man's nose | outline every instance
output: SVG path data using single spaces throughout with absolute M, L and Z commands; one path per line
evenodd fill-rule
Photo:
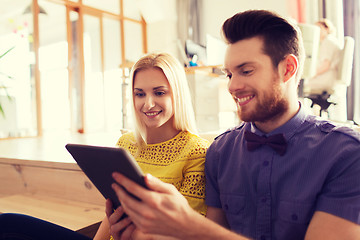
M 233 78 L 229 79 L 228 84 L 228 91 L 231 93 L 238 92 L 236 91 L 243 90 L 245 87 L 244 81 L 241 78 L 236 76 L 232 76 L 232 77 Z

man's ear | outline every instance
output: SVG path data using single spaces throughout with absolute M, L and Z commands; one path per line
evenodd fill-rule
M 296 74 L 298 69 L 298 64 L 299 64 L 298 60 L 296 56 L 292 54 L 288 54 L 285 59 L 282 61 L 283 69 L 282 73 L 284 78 L 284 82 L 286 82 L 293 77 L 295 77 Z

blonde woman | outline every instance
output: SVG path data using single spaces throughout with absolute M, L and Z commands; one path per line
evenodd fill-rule
M 133 66 L 131 74 L 132 98 L 132 108 L 135 121 L 135 128 L 133 132 L 125 134 L 119 138 L 117 145 L 126 149 L 134 156 L 144 173 L 149 173 L 165 182 L 173 184 L 185 197 L 192 208 L 204 215 L 206 214 L 206 206 L 204 202 L 205 179 L 204 170 L 205 153 L 210 143 L 196 135 L 196 130 L 193 110 L 185 73 L 183 67 L 174 57 L 165 53 L 152 53 L 143 57 Z M 109 224 L 107 216 L 102 223 L 94 239 L 109 239 Z
M 185 197 L 192 208 L 201 214 L 206 215 L 206 206 L 204 201 L 205 183 L 204 168 L 205 154 L 210 142 L 197 136 L 192 105 L 184 69 L 178 61 L 169 54 L 161 53 L 154 53 L 142 57 L 134 66 L 131 73 L 132 99 L 132 105 L 135 122 L 134 132 L 125 134 L 119 138 L 117 145 L 126 149 L 133 155 L 145 173 L 150 173 L 165 182 L 173 184 Z M 76 232 L 48 222 L 29 216 L 18 214 L 0 214 L 0 239 L 6 239 L 10 236 L 14 239 L 59 239 L 88 240 L 89 238 Z M 106 217 L 101 224 L 94 240 L 111 239 L 108 218 Z M 139 231 L 135 231 L 136 237 L 149 239 L 158 237 L 143 234 Z M 120 207 L 112 214 L 120 218 L 122 211 Z M 133 227 L 131 219 L 121 221 L 127 223 L 127 227 Z M 111 209 L 110 202 L 107 200 L 107 209 Z M 115 240 L 120 236 L 114 236 Z
M 315 23 L 320 29 L 320 42 L 318 56 L 317 68 L 315 76 L 308 80 L 308 87 L 312 89 L 312 91 L 316 91 L 320 93 L 324 91 L 331 91 L 337 78 L 337 72 L 339 63 L 341 47 L 339 41 L 335 35 L 335 28 L 331 21 L 327 19 L 322 19 Z

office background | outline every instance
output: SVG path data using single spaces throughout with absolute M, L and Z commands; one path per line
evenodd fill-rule
M 207 74 L 213 71 L 212 66 L 221 65 L 222 59 L 220 28 L 225 19 L 240 11 L 251 9 L 268 9 L 293 19 L 300 23 L 313 23 L 320 18 L 325 17 L 330 19 L 335 23 L 340 41 L 346 35 L 355 37 L 355 49 L 353 75 L 347 98 L 348 104 L 347 119 L 359 124 L 360 116 L 360 104 L 359 63 L 358 42 L 359 28 L 359 0 L 278 0 L 274 1 L 260 0 L 249 1 L 227 0 L 222 1 L 212 0 L 107 0 L 103 1 L 87 0 L 2 0 L 0 13 L 0 54 L 9 52 L 0 59 L 0 103 L 4 112 L 0 116 L 0 138 L 35 136 L 56 132 L 88 133 L 95 132 L 117 131 L 131 127 L 131 117 L 128 110 L 128 77 L 131 64 L 145 52 L 164 51 L 174 54 L 181 62 L 187 63 L 186 46 L 189 42 L 205 48 L 205 58 L 199 59 L 203 65 L 210 65 L 204 77 L 199 71 L 188 72 L 189 79 L 194 79 L 193 93 L 198 94 L 199 89 L 205 88 L 198 83 L 214 81 L 213 89 L 218 87 L 221 91 L 213 92 L 220 115 L 216 117 L 215 126 L 199 130 L 206 131 L 219 131 L 237 123 L 234 105 L 229 101 L 223 76 Z M 216 113 L 203 112 L 198 114 L 199 123 L 211 120 Z

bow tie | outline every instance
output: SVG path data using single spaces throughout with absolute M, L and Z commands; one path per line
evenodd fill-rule
M 253 151 L 263 145 L 267 145 L 274 149 L 280 156 L 284 155 L 286 151 L 287 145 L 285 138 L 283 134 L 276 134 L 268 137 L 264 136 L 260 136 L 249 131 L 245 131 L 245 136 L 244 134 L 245 139 L 247 142 L 247 148 L 249 151 Z

